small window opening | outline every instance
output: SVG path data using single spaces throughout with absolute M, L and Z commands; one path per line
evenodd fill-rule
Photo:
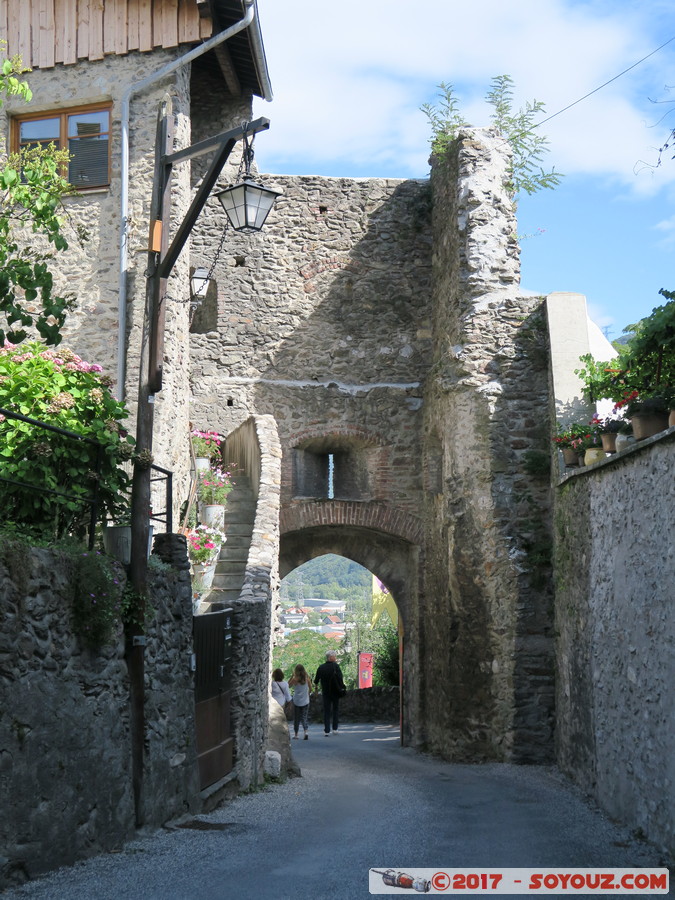
M 245 267 L 246 263 L 246 258 L 242 256 L 239 256 L 235 257 L 235 266 L 238 267 Z
M 328 482 L 327 495 L 328 499 L 334 499 L 334 473 L 335 467 L 334 460 L 334 456 L 331 452 L 328 455 Z
M 332 500 L 355 500 L 368 499 L 370 495 L 369 478 L 369 460 L 367 452 L 351 447 L 326 449 L 317 441 L 313 447 L 293 450 L 293 473 L 294 495 L 298 497 L 311 497 Z
M 230 407 L 234 406 L 234 401 L 232 397 L 229 397 L 227 400 L 227 406 Z
M 190 333 L 197 334 L 204 334 L 217 331 L 218 323 L 217 290 L 213 289 L 209 289 L 207 295 L 194 311 L 190 325 Z
M 319 208 L 319 213 L 322 215 L 326 215 L 328 211 L 328 207 L 326 206 L 320 205 Z

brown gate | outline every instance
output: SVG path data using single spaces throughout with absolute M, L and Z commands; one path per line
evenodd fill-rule
M 230 772 L 233 766 L 233 741 L 230 724 L 231 684 L 232 608 L 193 617 L 193 635 L 196 661 L 195 682 L 195 698 L 197 745 L 200 785 L 202 790 L 218 781 Z

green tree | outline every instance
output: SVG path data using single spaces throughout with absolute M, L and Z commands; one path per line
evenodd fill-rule
M 276 646 L 273 651 L 273 668 L 281 668 L 288 680 L 296 664 L 301 663 L 313 679 L 319 665 L 326 661 L 326 654 L 328 650 L 338 650 L 335 640 L 327 638 L 323 634 L 306 629 L 302 629 L 291 634 L 285 644 Z
M 45 148 L 41 146 L 27 147 L 16 153 L 8 153 L 4 145 L 0 146 L 0 313 L 7 326 L 0 329 L 0 346 L 7 340 L 13 344 L 21 343 L 28 335 L 26 329 L 34 327 L 46 344 L 58 344 L 61 339 L 60 331 L 65 321 L 67 313 L 74 305 L 74 297 L 56 295 L 53 290 L 53 278 L 48 265 L 54 254 L 47 251 L 50 245 L 57 251 L 66 251 L 68 244 L 63 234 L 62 197 L 72 190 L 62 173 L 68 158 L 67 151 L 59 151 L 51 144 Z M 0 66 L 0 97 L 18 96 L 28 103 L 33 95 L 21 76 L 26 72 L 19 57 L 3 60 Z
M 498 133 L 503 136 L 511 147 L 512 153 L 507 190 L 513 199 L 522 193 L 532 194 L 542 189 L 552 189 L 559 184 L 563 176 L 554 169 L 546 172 L 540 165 L 542 158 L 548 150 L 548 139 L 536 131 L 535 118 L 546 110 L 543 101 L 535 100 L 516 111 L 513 106 L 513 81 L 507 74 L 492 78 L 491 87 L 485 99 L 492 108 L 491 123 Z M 421 108 L 429 120 L 432 133 L 430 141 L 433 153 L 442 157 L 461 129 L 469 125 L 459 111 L 459 105 L 452 85 L 443 82 L 438 86 L 440 91 L 438 105 L 424 104 Z
M 675 399 L 675 293 L 662 289 L 658 292 L 670 302 L 653 309 L 651 314 L 638 322 L 627 326 L 624 331 L 628 336 L 624 344 L 615 345 L 619 355 L 613 360 L 596 362 L 589 353 L 579 358 L 584 367 L 574 370 L 584 383 L 583 396 L 593 402 L 600 399 L 611 399 L 623 405 L 630 394 L 637 394 L 641 400 L 651 397 L 660 397 L 665 405 Z
M 399 646 L 398 631 L 386 614 L 382 616 L 375 627 L 371 627 L 369 618 L 362 614 L 357 614 L 342 642 L 342 651 L 340 657 L 340 663 L 345 679 L 345 683 L 348 689 L 358 688 L 358 651 L 373 653 L 373 686 L 399 685 Z
M 309 561 L 288 574 L 283 580 L 281 586 L 281 596 L 284 600 L 288 599 L 297 605 L 302 605 L 302 599 L 313 597 L 343 601 L 349 606 L 354 602 L 361 604 L 371 596 L 372 575 L 368 570 L 353 561 L 335 554 L 327 554 Z

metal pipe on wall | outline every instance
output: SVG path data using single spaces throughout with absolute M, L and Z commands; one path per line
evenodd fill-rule
M 129 131 L 131 98 L 152 84 L 194 60 L 248 27 L 254 22 L 257 11 L 255 0 L 244 0 L 246 13 L 241 20 L 180 57 L 163 66 L 154 73 L 131 85 L 124 92 L 121 103 L 121 163 L 120 246 L 118 276 L 118 338 L 116 394 L 119 400 L 125 399 L 127 295 L 129 189 Z M 271 100 L 272 94 L 261 40 L 257 30 L 252 29 L 252 47 L 258 64 L 264 99 Z

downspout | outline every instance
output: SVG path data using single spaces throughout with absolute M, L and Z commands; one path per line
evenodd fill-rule
M 226 40 L 250 26 L 256 15 L 256 0 L 244 0 L 246 13 L 241 20 L 180 57 L 165 65 L 156 72 L 136 83 L 129 86 L 124 92 L 121 103 L 121 173 L 120 242 L 118 293 L 118 343 L 117 366 L 117 398 L 124 401 L 125 392 L 126 358 L 127 282 L 128 248 L 129 174 L 129 130 L 131 97 L 167 75 L 191 62 Z M 259 30 L 254 28 L 252 32 L 253 51 L 260 69 L 261 84 L 265 99 L 271 99 L 271 92 Z

